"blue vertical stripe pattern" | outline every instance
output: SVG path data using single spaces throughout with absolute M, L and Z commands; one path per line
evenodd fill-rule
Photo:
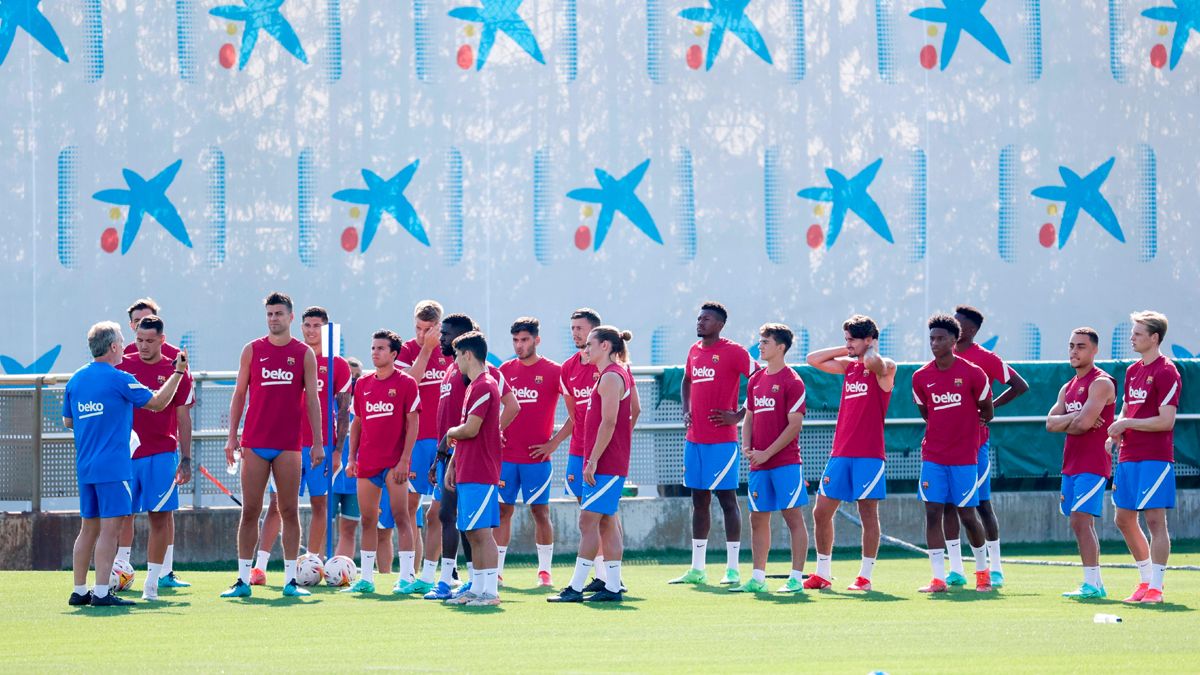
M 875 21 L 877 52 L 877 67 L 880 80 L 891 85 L 896 82 L 895 71 L 896 64 L 895 33 L 895 16 L 893 0 L 875 0 Z
M 768 259 L 774 264 L 783 264 L 786 260 L 785 252 L 781 238 L 780 188 L 778 175 L 779 151 L 777 146 L 769 146 L 764 153 L 763 179 L 764 191 L 764 224 L 765 246 Z
M 896 339 L 894 326 L 886 326 L 880 330 L 880 335 L 878 341 L 878 347 L 880 355 L 889 358 L 896 358 Z
M 313 218 L 313 203 L 315 196 L 315 180 L 313 164 L 313 153 L 311 149 L 305 148 L 300 152 L 297 163 L 297 202 L 298 224 L 298 252 L 301 263 L 310 268 L 317 266 L 316 227 Z
M 462 261 L 463 252 L 463 168 L 461 151 L 452 146 L 447 152 L 446 184 L 444 213 L 446 222 L 443 238 L 443 263 L 447 266 L 453 266 Z
M 552 204 L 549 197 L 551 166 L 549 150 L 543 146 L 537 150 L 534 156 L 533 169 L 533 239 L 534 257 L 543 266 L 550 264 L 552 256 L 550 231 L 551 227 L 551 212 Z
M 189 367 L 195 369 L 198 363 L 197 359 L 199 355 L 198 344 L 198 334 L 194 329 L 183 333 L 179 341 L 179 348 L 187 352 Z
M 789 7 L 792 23 L 793 36 L 791 52 L 789 56 L 789 80 L 794 83 L 803 81 L 806 75 L 806 44 L 804 6 L 804 0 L 790 0 Z
M 341 0 L 326 0 L 326 45 L 323 51 L 324 59 L 324 71 L 326 82 L 331 84 L 340 81 L 342 73 L 342 36 L 341 13 Z
M 911 185 L 908 199 L 907 212 L 909 220 L 910 243 L 908 262 L 919 262 L 925 259 L 927 248 L 927 160 L 925 152 L 920 148 L 913 148 L 910 154 Z
M 564 33 L 562 38 L 560 76 L 567 82 L 573 82 L 577 79 L 578 63 L 578 41 L 576 0 L 562 0 L 564 24 Z
M 659 0 L 646 0 L 646 63 L 648 78 L 655 83 L 661 83 L 663 79 L 662 73 L 663 27 L 662 8 Z
M 217 146 L 208 146 L 205 153 L 208 175 L 206 217 L 209 225 L 208 238 L 207 264 L 210 269 L 219 267 L 226 259 L 226 233 L 227 223 L 226 200 L 226 165 L 223 151 Z
M 1026 360 L 1040 360 L 1041 356 L 1041 335 L 1040 330 L 1034 323 L 1024 322 L 1021 327 L 1023 347 L 1023 358 Z
M 1014 145 L 1008 144 L 1001 149 L 998 164 L 998 235 L 997 245 L 1001 260 L 1012 263 L 1016 261 L 1016 240 L 1015 236 L 1016 222 L 1016 213 L 1014 167 L 1016 150 Z
M 1139 261 L 1150 262 L 1157 256 L 1157 168 L 1156 155 L 1152 147 L 1146 144 L 1139 144 L 1137 161 L 1138 173 L 1138 193 L 1139 221 L 1142 234 L 1139 251 Z
M 180 80 L 191 83 L 195 81 L 197 67 L 195 50 L 195 0 L 176 0 L 175 5 L 176 18 L 177 66 Z
M 651 365 L 655 366 L 668 365 L 675 362 L 669 353 L 669 346 L 671 331 L 670 327 L 665 325 L 658 325 L 651 334 L 650 343 Z
M 101 0 L 84 0 L 84 22 L 86 81 L 91 84 L 99 81 L 103 76 L 105 63 L 104 50 L 103 19 L 102 15 Z
M 690 150 L 682 146 L 677 146 L 674 153 L 675 167 L 675 189 L 677 228 L 679 246 L 679 263 L 688 263 L 695 260 L 697 249 L 697 237 L 695 211 L 694 181 L 692 157 Z
M 58 260 L 62 266 L 68 269 L 76 269 L 76 254 L 78 246 L 77 235 L 77 193 L 78 171 L 78 146 L 71 145 L 63 148 L 57 157 L 57 239 L 56 246 Z
M 1124 8 L 1125 0 L 1109 0 L 1108 4 L 1109 34 L 1109 59 L 1110 73 L 1114 80 L 1120 83 L 1126 83 L 1126 57 L 1128 48 L 1125 43 L 1126 25 L 1125 9 Z
M 1129 343 L 1129 337 L 1132 329 L 1132 325 L 1130 321 L 1122 321 L 1115 325 L 1111 334 L 1111 358 L 1115 360 L 1128 360 L 1134 358 L 1134 353 Z
M 1025 17 L 1026 21 L 1024 29 L 1025 49 L 1025 70 L 1026 82 L 1033 83 L 1041 79 L 1043 67 L 1042 38 L 1042 28 L 1041 21 L 1040 0 L 1025 0 Z
M 428 0 L 413 0 L 414 66 L 418 80 L 422 82 L 431 82 L 431 73 L 429 55 L 431 48 L 431 37 L 430 33 Z

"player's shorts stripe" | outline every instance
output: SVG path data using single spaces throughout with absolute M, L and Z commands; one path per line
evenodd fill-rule
M 1168 463 L 1164 468 L 1162 472 L 1151 488 L 1149 489 L 1136 508 L 1138 510 L 1142 510 L 1157 491 L 1168 474 L 1171 470 L 1171 464 Z
M 1105 481 L 1102 479 L 1097 481 L 1090 491 L 1077 499 L 1071 509 L 1072 513 L 1076 510 L 1094 496 L 1096 492 L 1104 487 Z
M 593 503 L 609 490 L 617 481 L 621 479 L 621 476 L 613 476 L 601 489 L 591 495 L 581 506 L 581 508 L 585 509 Z
M 792 497 L 788 504 L 785 508 L 789 509 L 794 508 L 797 502 L 799 497 L 804 489 L 802 481 L 795 489 L 792 495 Z
M 713 482 L 710 486 L 709 490 L 715 490 L 725 477 L 737 461 L 738 455 L 735 448 L 727 464 L 724 468 L 715 478 Z
M 922 481 L 918 478 L 918 490 L 919 498 L 923 501 L 928 501 L 925 494 L 923 490 Z
M 748 492 L 748 500 L 752 511 L 759 511 L 754 497 L 754 491 L 752 490 Z
M 467 530 L 472 530 L 486 509 L 492 496 L 496 490 L 496 485 L 489 485 L 488 491 L 483 498 L 479 507 L 469 522 Z
M 128 481 L 122 481 L 122 483 L 124 487 L 129 495 L 130 499 L 132 499 L 132 494 L 131 487 Z
M 878 483 L 883 478 L 885 471 L 885 463 L 881 463 L 879 470 L 874 478 L 866 487 L 857 500 L 865 499 L 874 489 Z
M 171 485 L 167 492 L 163 496 L 160 500 L 150 511 L 157 512 L 165 505 L 168 500 L 175 492 L 176 488 L 176 484 L 172 481 Z
M 819 482 L 818 494 L 822 496 L 828 496 L 825 491 L 825 481 L 823 475 L 822 478 Z
M 975 489 L 976 491 L 982 487 L 986 483 L 990 477 L 990 454 L 989 454 L 987 463 L 981 476 L 978 477 L 975 484 Z
M 976 494 L 981 484 L 980 482 L 974 482 L 971 489 L 965 496 L 957 505 L 959 507 L 965 507 Z
M 548 476 L 547 479 L 541 487 L 531 495 L 529 497 L 526 501 L 529 502 L 533 502 L 540 498 L 543 493 L 548 489 L 552 481 L 552 476 Z

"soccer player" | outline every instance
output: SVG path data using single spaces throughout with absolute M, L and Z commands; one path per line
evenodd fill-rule
M 482 333 L 471 331 L 456 338 L 453 343 L 456 369 L 471 382 L 465 392 L 458 425 L 449 428 L 439 446 L 439 451 L 447 451 L 449 442 L 455 442 L 455 450 L 444 473 L 445 491 L 457 493 L 457 529 L 466 535 L 474 564 L 468 590 L 445 601 L 450 604 L 474 606 L 494 606 L 500 603 L 498 592 L 498 555 L 494 530 L 499 524 L 498 490 L 501 458 L 500 391 L 497 381 L 490 375 L 487 362 L 487 343 Z
M 75 372 L 66 385 L 63 403 L 63 425 L 73 430 L 76 453 L 76 471 L 79 484 L 81 525 L 73 550 L 74 590 L 69 599 L 70 606 L 125 606 L 136 604 L 109 592 L 109 581 L 122 520 L 131 514 L 132 502 L 129 485 L 134 475 L 129 451 L 135 407 L 155 412 L 165 409 L 174 398 L 187 370 L 186 353 L 175 358 L 172 373 L 157 392 L 153 392 L 130 375 L 114 368 L 123 359 L 123 345 L 119 324 L 108 321 L 93 325 L 88 332 L 88 345 L 93 361 Z M 93 591 L 87 588 L 87 573 L 94 557 L 97 580 Z
M 707 584 L 705 568 L 707 544 L 711 523 L 710 515 L 711 493 L 715 491 L 723 513 L 727 545 L 727 565 L 721 584 L 735 585 L 740 583 L 738 564 L 740 548 L 740 511 L 735 492 L 739 482 L 737 426 L 746 412 L 738 404 L 740 377 L 749 377 L 755 365 L 746 349 L 720 335 L 727 321 L 727 309 L 719 303 L 707 302 L 702 305 L 697 318 L 696 331 L 699 340 L 691 348 L 687 357 L 681 392 L 686 432 L 684 467 L 684 486 L 692 490 L 692 565 L 685 574 L 667 583 Z
M 258 521 L 268 480 L 274 480 L 282 523 L 282 541 L 285 569 L 283 596 L 309 596 L 296 582 L 296 565 L 301 533 L 298 510 L 299 487 L 302 474 L 299 423 L 307 416 L 312 434 L 311 468 L 316 468 L 324 461 L 316 356 L 306 344 L 292 337 L 290 327 L 294 317 L 292 300 L 285 293 L 273 292 L 264 299 L 268 334 L 245 345 L 241 355 L 237 379 L 231 402 L 229 435 L 225 449 L 227 462 L 233 464 L 235 451 L 241 449 L 243 457 L 241 474 L 243 502 L 237 537 L 238 557 L 238 579 L 221 597 L 251 597 L 250 572 L 259 532 Z M 246 411 L 245 427 L 239 437 L 239 428 L 244 407 Z
M 590 332 L 585 348 L 587 361 L 598 368 L 600 377 L 590 396 L 583 429 L 587 451 L 583 472 L 583 491 L 579 521 L 580 541 L 575 568 L 570 584 L 555 595 L 547 598 L 547 602 L 621 602 L 624 589 L 621 579 L 621 561 L 623 554 L 622 531 L 616 518 L 620 499 L 629 468 L 633 426 L 632 393 L 635 387 L 628 365 L 627 343 L 632 339 L 632 333 L 601 325 Z M 584 584 L 601 548 L 601 540 L 607 559 L 603 562 L 607 569 L 605 586 L 584 598 Z
M 984 320 L 983 314 L 977 308 L 967 305 L 959 305 L 955 310 L 955 317 L 960 323 L 961 333 L 955 346 L 957 356 L 981 368 L 989 378 L 989 382 L 1005 384 L 1007 388 L 992 400 L 995 408 L 1006 405 L 1029 390 L 1028 384 L 1020 375 L 997 355 L 975 343 L 975 338 Z M 977 511 L 985 532 L 986 546 L 992 587 L 1003 587 L 1004 581 L 1001 559 L 998 523 L 990 498 L 990 433 L 987 424 L 981 422 L 981 443 L 978 454 L 977 471 L 979 502 Z M 944 526 L 951 570 L 947 580 L 948 585 L 964 585 L 966 581 L 963 567 L 958 517 L 953 511 L 947 511 Z
M 870 317 L 855 314 L 843 323 L 845 345 L 816 351 L 807 356 L 807 362 L 818 370 L 844 376 L 832 451 L 820 483 L 813 513 L 818 570 L 803 583 L 807 589 L 822 589 L 831 587 L 832 552 L 835 536 L 834 518 L 841 502 L 855 502 L 862 525 L 862 550 L 859 574 L 847 590 L 870 591 L 872 575 L 880 544 L 879 502 L 886 498 L 884 420 L 894 386 L 897 368 L 895 362 L 880 355 L 878 348 L 879 328 Z
M 750 377 L 747 395 L 747 413 L 742 429 L 742 451 L 750 464 L 749 499 L 752 534 L 752 577 L 745 584 L 728 589 L 734 592 L 766 592 L 766 565 L 771 543 L 771 513 L 780 511 L 790 533 L 792 566 L 788 581 L 779 591 L 785 593 L 801 592 L 803 587 L 803 570 L 808 547 L 808 533 L 801 507 L 808 502 L 804 484 L 798 440 L 804 418 L 806 391 L 800 376 L 784 362 L 793 341 L 793 333 L 786 325 L 769 323 L 760 328 L 760 355 L 767 365 Z
M 1076 538 L 1084 569 L 1084 581 L 1077 590 L 1063 593 L 1064 597 L 1079 599 L 1105 598 L 1106 593 L 1100 574 L 1099 541 L 1094 525 L 1095 518 L 1102 515 L 1105 486 L 1111 474 L 1112 458 L 1106 447 L 1107 431 L 1114 418 L 1115 398 L 1115 380 L 1094 364 L 1100 337 L 1093 328 L 1082 327 L 1074 330 L 1069 339 L 1068 356 L 1076 374 L 1060 390 L 1057 400 L 1047 416 L 1046 429 L 1050 432 L 1067 434 L 1064 444 L 1060 512 L 1067 517 Z
M 408 488 L 410 492 L 408 499 L 414 536 L 419 536 L 416 514 L 422 497 L 432 497 L 435 490 L 428 476 L 437 456 L 438 432 L 438 412 L 442 381 L 453 362 L 453 356 L 445 354 L 440 347 L 440 326 L 444 308 L 435 300 L 421 300 L 414 308 L 415 338 L 404 343 L 397 364 L 418 382 L 421 400 L 421 406 L 418 436 L 413 450 Z M 437 509 L 432 506 L 426 512 L 427 519 L 423 562 L 420 576 L 410 580 L 401 580 L 400 592 L 407 594 L 412 593 L 425 594 L 433 589 L 438 558 L 441 548 L 441 528 Z
M 946 544 L 942 523 L 946 508 L 956 509 L 967 531 L 975 562 L 976 590 L 982 592 L 992 591 L 986 559 L 984 532 L 976 513 L 978 501 L 977 462 L 980 421 L 988 422 L 994 414 L 989 379 L 981 369 L 954 354 L 954 345 L 961 331 L 958 320 L 948 314 L 935 314 L 928 321 L 930 346 L 934 359 L 913 374 L 912 387 L 914 400 L 926 424 L 922 447 L 922 465 L 918 488 L 920 497 L 925 503 L 927 545 L 934 575 L 929 585 L 918 590 L 929 593 L 946 592 L 944 549 Z
M 361 516 L 357 495 L 357 479 L 347 476 L 345 469 L 349 459 L 349 438 L 347 437 L 341 445 L 340 471 L 336 472 L 334 476 L 332 498 L 330 506 L 338 520 L 338 538 L 334 555 L 353 557 L 356 532 Z M 353 392 L 358 379 L 362 377 L 362 363 L 356 357 L 351 357 L 346 359 L 351 373 L 350 391 Z M 352 401 L 350 407 L 350 422 L 354 421 Z
M 1160 350 L 1168 327 L 1167 317 L 1155 310 L 1132 313 L 1131 346 L 1142 358 L 1130 365 L 1125 374 L 1123 403 L 1120 416 L 1108 429 L 1109 443 L 1119 447 L 1112 500 L 1116 508 L 1116 521 L 1138 568 L 1141 581 L 1125 603 L 1163 603 L 1163 581 L 1170 550 L 1166 511 L 1175 507 L 1175 487 L 1173 447 L 1173 429 L 1183 386 L 1176 366 Z M 1139 515 L 1144 516 L 1151 537 L 1148 542 L 1139 522 Z
M 440 438 L 437 458 L 431 473 L 437 473 L 431 511 L 436 513 L 440 528 L 427 527 L 426 551 L 437 550 L 437 544 L 430 545 L 435 535 L 440 535 L 442 566 L 440 580 L 423 598 L 431 600 L 445 600 L 470 590 L 474 567 L 469 538 L 463 536 L 462 541 L 468 569 L 468 582 L 451 591 L 450 585 L 455 571 L 460 535 L 457 525 L 457 492 L 444 489 L 443 477 L 453 450 L 445 438 L 450 429 L 461 424 L 463 406 L 467 388 L 466 377 L 459 368 L 456 360 L 449 366 L 440 386 L 437 425 Z M 449 314 L 442 319 L 439 334 L 439 343 L 443 355 L 455 355 L 453 341 L 467 332 L 478 332 L 478 327 L 470 317 L 463 314 Z M 491 379 L 496 382 L 501 394 L 500 428 L 502 432 L 520 410 L 517 400 L 504 381 L 502 373 L 494 366 L 486 365 Z
M 536 318 L 524 317 L 516 320 L 510 328 L 515 358 L 504 363 L 499 368 L 520 406 L 518 414 L 507 428 L 504 436 L 499 493 L 500 523 L 496 533 L 498 556 L 498 576 L 502 579 L 505 559 L 511 536 L 511 522 L 518 494 L 529 507 L 535 526 L 535 540 L 538 559 L 538 586 L 552 587 L 550 569 L 553 553 L 554 534 L 549 512 L 552 472 L 551 456 L 559 443 L 554 443 L 554 420 L 560 389 L 561 367 L 553 361 L 538 354 L 540 324 Z M 559 442 L 566 436 L 560 433 Z
M 329 321 L 328 310 L 319 306 L 309 306 L 302 314 L 301 330 L 304 342 L 317 358 L 317 388 L 321 409 L 322 431 L 328 431 L 330 418 L 328 388 L 331 379 L 335 394 L 336 426 L 333 439 L 329 439 L 323 454 L 332 457 L 333 467 L 313 465 L 311 457 L 312 437 L 307 420 L 301 420 L 299 425 L 301 438 L 302 472 L 300 491 L 308 491 L 311 513 L 307 551 L 317 555 L 324 554 L 327 522 L 327 495 L 330 485 L 330 474 L 339 472 L 341 459 L 333 450 L 340 447 L 348 434 L 351 372 L 347 361 L 338 355 L 333 358 L 333 374 L 328 373 L 328 359 L 322 351 L 322 335 Z M 273 536 L 268 541 L 275 541 Z
M 162 317 L 160 307 L 156 301 L 146 296 L 133 302 L 127 310 L 130 328 L 136 333 L 140 320 L 145 317 L 152 315 Z M 169 360 L 173 360 L 180 350 L 177 346 L 164 342 L 161 349 L 163 357 Z M 124 355 L 131 355 L 138 351 L 136 343 L 130 343 L 124 347 Z
M 417 383 L 411 376 L 395 368 L 395 362 L 403 343 L 399 336 L 387 329 L 373 333 L 371 356 L 375 370 L 372 375 L 358 380 L 354 392 L 355 419 L 350 431 L 350 452 L 346 471 L 348 476 L 357 478 L 362 530 L 360 578 L 344 592 L 357 593 L 374 593 L 374 576 L 377 539 L 381 530 L 378 526 L 380 510 L 389 510 L 398 529 L 401 565 L 400 576 L 411 575 L 413 562 L 413 531 L 409 525 L 408 482 L 412 451 L 418 431 L 420 402 Z
M 142 596 L 143 600 L 157 600 L 161 571 L 168 546 L 174 535 L 173 513 L 178 507 L 178 486 L 190 481 L 191 467 L 191 427 L 190 408 L 193 402 L 193 387 L 191 375 L 185 373 L 174 397 L 162 411 L 157 412 L 141 409 L 133 411 L 133 430 L 139 442 L 132 457 L 133 479 L 130 486 L 133 513 L 148 513 L 149 537 L 147 548 L 147 574 Z M 136 334 L 137 351 L 124 357 L 117 368 L 134 376 L 137 381 L 148 388 L 161 386 L 171 377 L 175 366 L 163 356 L 162 348 L 165 343 L 164 323 L 158 316 L 150 315 L 140 320 Z M 133 515 L 126 519 L 125 529 L 132 531 Z

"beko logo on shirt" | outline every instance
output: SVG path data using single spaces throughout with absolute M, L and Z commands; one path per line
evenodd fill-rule
M 706 366 L 694 366 L 691 374 L 694 381 L 709 380 L 715 378 L 716 372 L 714 368 Z
M 1082 403 L 1072 401 L 1074 402 L 1067 402 L 1065 407 L 1067 412 L 1072 413 L 1079 412 L 1083 407 Z
M 586 402 L 583 400 L 590 397 L 594 387 L 586 387 L 582 388 L 578 387 L 572 387 L 573 395 L 577 402 L 578 403 Z
M 961 394 L 955 393 L 939 394 L 935 392 L 931 394 L 932 402 L 935 404 L 958 404 L 962 402 L 962 398 Z
M 1139 388 L 1129 388 L 1129 397 L 1132 402 L 1144 402 L 1148 395 L 1146 390 Z
M 525 387 L 522 387 L 513 389 L 514 394 L 517 398 L 519 402 L 523 401 L 536 402 L 539 397 L 539 393 L 536 389 Z
M 754 404 L 756 411 L 763 410 L 774 410 L 776 403 L 775 398 L 771 397 L 766 397 L 754 396 Z
M 427 369 L 423 378 L 425 380 L 435 380 L 440 382 L 445 376 L 447 372 L 446 370 Z
M 374 403 L 370 402 L 366 402 L 366 413 L 389 413 L 394 412 L 394 407 L 393 403 L 383 402 Z
M 265 368 L 261 368 L 261 376 L 263 380 L 267 380 L 264 385 L 284 384 L 291 383 L 294 379 L 294 373 L 280 368 L 272 370 Z
M 452 389 L 452 385 L 448 382 L 443 382 L 440 387 L 440 398 L 444 398 L 450 395 Z
M 868 385 L 864 382 L 846 382 L 845 389 L 846 393 L 851 393 L 864 394 L 868 392 Z
M 91 417 L 103 414 L 104 408 L 103 403 L 96 401 L 89 401 L 87 402 L 81 402 L 77 404 L 80 419 Z

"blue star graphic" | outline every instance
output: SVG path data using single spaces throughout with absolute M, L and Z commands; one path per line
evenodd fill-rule
M 122 256 L 129 250 L 136 238 L 145 215 L 150 215 L 176 239 L 188 247 L 192 247 L 186 228 L 174 205 L 165 193 L 175 178 L 182 164 L 182 159 L 176 161 L 148 181 L 129 168 L 121 170 L 129 189 L 108 189 L 97 192 L 92 197 L 98 201 L 118 205 L 126 205 L 130 207 L 121 239 L 121 250 Z
M 847 211 L 853 211 L 873 230 L 889 243 L 894 243 L 886 218 L 877 204 L 867 191 L 876 176 L 883 160 L 879 158 L 852 178 L 848 179 L 843 174 L 832 168 L 826 168 L 825 173 L 831 183 L 829 188 L 814 187 L 804 188 L 797 193 L 799 197 L 815 201 L 829 202 L 833 204 L 826 240 L 826 249 L 831 248 L 840 234 Z
M 523 0 L 481 0 L 482 7 L 466 6 L 456 7 L 449 12 L 449 16 L 465 21 L 483 24 L 476 64 L 477 71 L 482 69 L 493 47 L 497 31 L 507 34 L 514 42 L 539 63 L 545 64 L 545 59 L 530 28 L 517 12 Z
M 1115 156 L 1106 161 L 1083 178 L 1065 166 L 1059 166 L 1059 173 L 1063 180 L 1063 186 L 1050 185 L 1038 187 L 1030 193 L 1034 196 L 1051 201 L 1066 202 L 1058 233 L 1058 246 L 1060 250 L 1066 244 L 1075 225 L 1080 209 L 1087 213 L 1106 231 L 1123 244 L 1125 239 L 1117 218 L 1109 203 L 1099 190 L 1108 177 L 1115 162 Z
M 708 0 L 710 7 L 694 7 L 681 10 L 679 16 L 687 20 L 711 24 L 707 49 L 705 69 L 710 70 L 721 47 L 727 31 L 735 35 L 754 53 L 767 63 L 772 64 L 772 58 L 762 36 L 751 20 L 745 14 L 745 10 L 751 0 Z
M 43 374 L 50 372 L 61 350 L 61 345 L 57 345 L 26 366 L 10 356 L 0 354 L 0 366 L 6 374 L 15 375 Z
M 415 160 L 390 178 L 386 180 L 374 172 L 365 168 L 360 172 L 368 189 L 344 189 L 333 193 L 333 198 L 343 202 L 368 206 L 368 211 L 364 223 L 360 251 L 366 252 L 375 236 L 383 214 L 388 213 L 406 230 L 423 245 L 430 246 L 429 240 L 419 217 L 409 200 L 403 194 L 419 167 L 419 160 Z
M 1169 61 L 1169 68 L 1173 70 L 1181 58 L 1191 31 L 1195 30 L 1200 32 L 1200 0 L 1173 0 L 1175 7 L 1161 6 L 1149 8 L 1143 11 L 1142 15 L 1151 19 L 1175 24 Z
M 909 15 L 915 18 L 933 23 L 944 23 L 945 27 L 940 58 L 940 71 L 947 68 L 956 49 L 962 32 L 974 37 L 982 46 L 1005 63 L 1012 63 L 999 35 L 991 23 L 982 15 L 982 9 L 988 0 L 941 0 L 943 7 L 927 7 L 914 10 Z
M 239 58 L 238 69 L 243 70 L 253 51 L 258 39 L 260 31 L 264 31 L 276 39 L 282 47 L 303 63 L 308 64 L 307 55 L 297 35 L 285 17 L 281 14 L 280 9 L 285 0 L 242 0 L 244 6 L 226 5 L 214 7 L 208 12 L 212 15 L 230 20 L 244 22 Z
M 39 43 L 52 54 L 64 62 L 69 62 L 65 49 L 55 30 L 50 22 L 38 8 L 41 0 L 0 0 L 0 66 L 4 62 L 14 41 L 17 28 L 21 28 L 32 38 Z
M 618 211 L 624 214 L 633 225 L 657 243 L 662 244 L 663 240 L 649 211 L 636 194 L 636 188 L 643 178 L 650 163 L 650 159 L 646 159 L 622 178 L 617 179 L 603 169 L 597 168 L 593 171 L 601 188 L 578 188 L 567 193 L 567 197 L 577 201 L 601 204 L 601 209 L 596 226 L 594 250 L 599 250 L 611 227 L 615 216 Z
M 1171 346 L 1173 354 L 1176 359 L 1188 359 L 1195 358 L 1200 355 L 1200 354 L 1195 354 L 1180 345 L 1175 344 Z

